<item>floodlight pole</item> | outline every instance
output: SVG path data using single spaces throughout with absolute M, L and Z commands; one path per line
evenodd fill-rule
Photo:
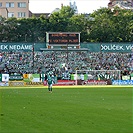
M 25 42 L 27 42 L 27 34 L 25 34 Z
M 67 44 L 67 68 L 68 66 L 68 42 Z
M 132 70 L 133 68 L 133 48 L 132 46 L 131 53 L 131 60 Z M 131 33 L 132 36 L 133 34 L 133 30 L 129 33 Z
M 34 46 L 35 44 L 33 42 L 32 49 L 33 61 L 33 75 L 34 73 Z

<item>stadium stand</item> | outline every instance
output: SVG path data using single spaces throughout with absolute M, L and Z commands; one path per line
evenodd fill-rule
M 133 62 L 131 53 L 115 53 L 93 52 L 87 52 L 83 51 L 79 52 L 72 52 L 54 51 L 46 51 L 42 52 L 35 52 L 34 57 L 33 59 L 33 54 L 30 53 L 32 52 L 1 52 L 0 57 L 0 72 L 3 73 L 41 73 L 46 73 L 51 70 L 55 72 L 60 78 L 65 79 L 64 77 L 68 77 L 70 73 L 75 73 L 75 70 L 120 70 L 122 71 L 121 75 L 129 75 L 133 73 Z

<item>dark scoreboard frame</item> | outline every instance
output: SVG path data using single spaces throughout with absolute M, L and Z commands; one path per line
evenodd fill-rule
M 46 41 L 47 45 L 52 46 L 79 46 L 80 44 L 80 32 L 47 32 L 46 35 Z

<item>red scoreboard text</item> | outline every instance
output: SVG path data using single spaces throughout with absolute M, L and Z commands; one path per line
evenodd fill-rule
M 80 41 L 79 37 L 80 39 L 80 34 L 78 33 L 49 33 L 48 36 L 48 42 L 46 42 L 50 44 L 48 45 L 64 45 L 62 46 L 67 45 L 79 45 Z

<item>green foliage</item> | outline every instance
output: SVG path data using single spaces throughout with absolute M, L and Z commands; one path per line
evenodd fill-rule
M 89 27 L 91 27 L 90 31 L 89 29 L 89 34 L 90 42 L 94 41 L 97 42 L 131 42 L 133 41 L 132 32 L 131 32 L 132 30 L 130 26 L 132 25 L 133 13 L 132 11 L 128 10 L 124 10 L 117 7 L 112 11 L 110 9 L 102 8 L 95 12 L 91 14 L 91 18 L 92 16 L 94 19 L 94 21 L 89 23 Z
M 49 18 L 47 18 L 43 15 L 38 18 L 37 19 L 34 15 L 30 18 L 24 18 L 20 19 L 12 18 L 7 19 L 0 17 L 0 42 L 45 42 L 46 40 L 45 35 L 46 37 L 46 32 L 80 32 L 81 34 L 81 42 L 133 42 L 133 12 L 130 10 L 124 10 L 117 7 L 113 9 L 115 10 L 111 10 L 107 8 L 101 8 L 86 16 L 86 14 L 75 14 L 74 10 L 68 6 L 63 6 L 60 10 L 52 13 Z
M 52 14 L 51 15 L 49 19 L 50 24 L 51 22 L 50 31 L 57 32 L 61 32 L 59 31 L 63 32 L 67 32 L 67 28 L 69 24 L 69 19 L 74 15 L 74 11 L 68 6 L 65 7 L 64 5 L 60 11 L 56 12 L 55 12 Z

